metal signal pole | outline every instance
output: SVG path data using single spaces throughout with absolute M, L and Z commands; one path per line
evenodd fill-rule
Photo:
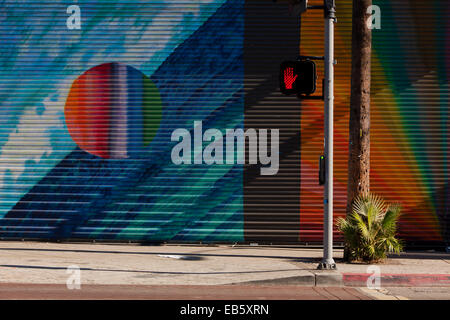
M 324 82 L 324 125 L 325 129 L 324 136 L 324 149 L 326 165 L 326 179 L 324 189 L 324 224 L 323 253 L 323 258 L 317 269 L 336 269 L 336 265 L 333 256 L 333 136 L 334 86 L 334 24 L 336 20 L 335 0 L 324 0 L 325 36 L 324 74 L 325 79 Z
M 336 269 L 336 265 L 333 257 L 333 136 L 334 80 L 334 64 L 336 63 L 334 57 L 334 24 L 336 21 L 336 13 L 335 0 L 324 0 L 322 5 L 316 5 L 308 6 L 308 0 L 291 0 L 293 4 L 298 6 L 300 16 L 309 9 L 317 9 L 324 10 L 325 30 L 325 52 L 323 57 L 313 56 L 299 56 L 298 60 L 324 60 L 324 76 L 322 93 L 322 97 L 305 95 L 297 87 L 298 97 L 303 100 L 310 99 L 324 99 L 324 156 L 320 156 L 319 173 L 319 184 L 324 184 L 324 211 L 323 242 L 323 258 L 321 262 L 318 266 L 318 269 Z M 315 78 L 314 80 L 314 89 L 315 87 Z

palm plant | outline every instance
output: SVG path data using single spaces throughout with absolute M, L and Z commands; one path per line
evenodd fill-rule
M 402 244 L 400 240 L 396 238 L 397 224 L 400 215 L 401 207 L 397 204 L 387 204 L 380 196 L 369 193 L 356 197 L 352 206 L 352 213 L 344 219 L 338 217 L 337 224 L 338 230 L 342 232 L 347 246 L 349 250 L 350 261 L 362 261 L 371 263 L 380 261 L 386 258 L 386 253 L 399 253 L 402 249 Z

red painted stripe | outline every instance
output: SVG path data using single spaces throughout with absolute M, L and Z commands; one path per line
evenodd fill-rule
M 383 273 L 380 275 L 381 279 L 381 287 L 394 286 L 443 286 L 445 287 L 450 286 L 450 274 L 387 274 Z M 343 273 L 343 279 L 344 285 L 349 286 L 366 286 L 367 281 L 370 276 L 373 276 L 373 274 L 365 273 Z
M 84 106 L 88 108 L 89 120 L 88 129 L 86 133 L 89 140 L 89 146 L 88 151 L 103 158 L 109 158 L 109 129 L 111 102 L 111 98 L 112 94 L 110 86 L 111 70 L 111 64 L 103 64 L 90 70 L 88 74 L 89 80 L 88 103 Z

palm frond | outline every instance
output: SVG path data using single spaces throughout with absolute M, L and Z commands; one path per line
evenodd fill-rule
M 401 211 L 401 207 L 397 204 L 388 204 L 379 196 L 370 193 L 356 197 L 352 205 L 352 212 L 344 219 L 339 217 L 336 222 L 338 228 L 343 234 L 350 256 L 353 260 L 372 261 L 378 261 L 386 258 L 386 253 L 399 253 L 402 249 L 402 242 L 395 237 L 397 228 L 397 224 Z
M 369 194 L 369 200 L 372 205 L 375 209 L 376 215 L 376 220 L 381 220 L 385 213 L 386 213 L 388 206 L 382 197 L 379 196 L 374 194 Z
M 356 197 L 352 205 L 352 212 L 356 212 L 357 214 L 365 216 L 367 215 L 367 211 L 365 199 L 362 197 Z
M 354 212 L 352 215 L 353 220 L 355 221 L 355 225 L 360 232 L 363 239 L 368 240 L 370 239 L 370 232 L 364 218 L 360 215 L 358 213 Z
M 395 234 L 397 227 L 397 223 L 400 216 L 401 209 L 400 205 L 396 204 L 394 204 L 389 206 L 386 213 L 383 218 L 382 223 L 382 229 L 385 230 L 386 234 L 392 235 L 396 235 Z

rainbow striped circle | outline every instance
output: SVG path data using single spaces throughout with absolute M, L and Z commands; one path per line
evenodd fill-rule
M 121 159 L 138 157 L 153 139 L 160 125 L 162 114 L 162 101 L 158 89 L 150 79 L 139 70 L 121 63 L 107 63 L 89 69 L 74 81 L 67 99 L 64 112 L 66 124 L 71 137 L 82 150 L 105 159 Z

